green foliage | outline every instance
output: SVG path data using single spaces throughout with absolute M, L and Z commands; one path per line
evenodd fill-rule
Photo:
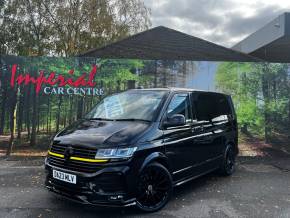
M 232 95 L 233 100 L 235 105 L 236 111 L 238 118 L 238 122 L 240 127 L 244 127 L 252 129 L 259 129 L 263 123 L 260 118 L 262 117 L 261 111 L 258 107 L 257 103 L 256 98 L 258 91 L 259 82 L 251 64 L 249 63 L 237 63 L 228 62 L 222 63 L 218 66 L 218 70 L 216 76 L 216 80 L 217 88 L 222 91 L 228 94 Z
M 287 123 L 290 114 L 289 109 L 289 105 L 290 81 L 288 73 L 288 64 L 266 63 L 238 63 L 226 62 L 219 65 L 216 76 L 216 85 L 219 90 L 232 95 L 235 106 L 237 112 L 239 125 L 242 130 L 252 134 L 256 134 L 262 136 L 269 137 L 274 130 L 281 129 L 286 126 L 290 127 Z
M 142 31 L 148 28 L 151 24 L 149 17 L 150 11 L 141 0 L 88 0 L 84 1 L 76 0 L 65 0 L 61 1 L 57 0 L 11 0 L 9 1 L 0 1 L 0 19 L 4 21 L 0 23 L 0 54 L 12 54 L 26 56 L 33 56 L 52 55 L 70 57 L 93 48 L 99 47 L 126 37 L 131 34 Z
M 248 98 L 250 99 L 244 99 L 238 102 L 236 98 L 234 98 L 234 102 L 236 102 L 236 111 L 238 119 L 239 127 L 243 127 L 247 126 L 248 130 L 255 134 L 262 135 L 263 135 L 263 130 L 264 120 L 262 115 L 262 111 L 258 108 L 255 99 Z

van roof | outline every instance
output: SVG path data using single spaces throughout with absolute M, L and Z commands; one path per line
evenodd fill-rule
M 170 87 L 166 87 L 164 88 L 147 88 L 143 89 L 145 88 L 131 89 L 132 90 L 141 90 L 158 91 L 167 91 L 171 92 L 176 91 L 181 91 L 198 92 L 215 93 L 219 94 L 228 95 L 223 93 L 212 91 L 202 90 L 194 89 L 186 88 Z

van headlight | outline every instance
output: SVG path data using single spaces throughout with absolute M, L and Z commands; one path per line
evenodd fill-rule
M 117 159 L 128 158 L 132 157 L 134 153 L 137 149 L 137 147 L 129 147 L 125 148 L 121 148 L 105 149 L 98 149 L 96 154 L 95 159 L 101 159 L 108 158 L 112 159 L 117 158 Z

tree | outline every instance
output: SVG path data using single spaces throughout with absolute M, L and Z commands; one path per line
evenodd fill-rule
M 1 27 L 1 41 L 0 48 L 2 54 L 12 54 L 26 56 L 38 56 L 45 55 L 49 54 L 49 50 L 51 49 L 51 44 L 50 38 L 53 34 L 51 30 L 53 27 L 46 21 L 45 14 L 45 8 L 41 0 L 12 0 L 10 1 L 4 1 L 4 8 L 2 13 L 3 21 Z
M 290 126 L 287 122 L 289 119 L 289 113 L 286 112 L 289 110 L 289 98 L 290 88 L 289 84 L 290 80 L 288 70 L 289 66 L 286 64 L 262 63 L 232 63 L 223 63 L 219 65 L 216 77 L 217 88 L 224 92 L 232 95 L 238 115 L 238 120 L 242 133 L 249 134 L 255 134 L 260 136 L 263 135 L 266 142 L 271 141 L 271 138 L 275 137 L 274 132 L 286 133 L 290 130 Z
M 19 92 L 18 90 L 17 92 L 17 87 L 15 90 L 11 90 L 10 94 L 9 103 L 9 108 L 10 116 L 9 114 L 10 128 L 10 137 L 8 147 L 6 153 L 7 157 L 8 156 L 11 154 L 13 146 L 14 146 L 14 138 L 16 126 L 17 107 L 17 96 Z
M 151 24 L 149 19 L 150 11 L 141 0 L 66 0 L 62 1 L 56 0 L 11 0 L 9 1 L 0 1 L 1 6 L 0 13 L 0 50 L 1 54 L 11 54 L 27 56 L 53 55 L 66 57 L 76 55 L 89 49 L 101 46 L 125 37 L 131 34 L 147 29 Z
M 1 84 L 0 91 L 1 89 L 1 108 L 0 125 L 0 134 L 1 136 L 4 132 L 5 122 L 6 111 L 8 94 L 8 86 L 7 73 L 5 71 L 4 66 L 1 70 L 0 80 Z
M 148 28 L 150 26 L 149 11 L 140 0 L 91 0 L 83 1 L 79 0 L 63 1 L 54 1 L 46 0 L 44 3 L 46 10 L 46 18 L 54 28 L 54 37 L 55 53 L 66 57 L 76 55 L 89 49 L 105 45 L 105 44 L 124 38 L 130 34 L 138 32 Z
M 37 126 L 37 122 L 38 106 L 39 106 L 38 103 L 38 99 L 39 99 L 37 94 L 35 90 L 33 90 L 32 99 L 32 122 L 31 131 L 30 146 L 35 146 L 36 144 L 36 140 Z

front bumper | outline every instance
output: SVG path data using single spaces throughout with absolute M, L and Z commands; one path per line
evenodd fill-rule
M 105 206 L 130 206 L 135 204 L 135 197 L 134 199 L 135 188 L 134 179 L 132 180 L 131 170 L 129 166 L 107 166 L 101 169 L 94 173 L 82 173 L 60 168 L 51 165 L 46 161 L 45 165 L 46 177 L 45 185 L 47 189 L 55 193 L 63 196 L 70 200 L 85 204 L 89 204 Z M 72 184 L 58 180 L 53 178 L 52 173 L 53 169 L 68 173 L 73 174 L 77 176 L 77 184 Z

